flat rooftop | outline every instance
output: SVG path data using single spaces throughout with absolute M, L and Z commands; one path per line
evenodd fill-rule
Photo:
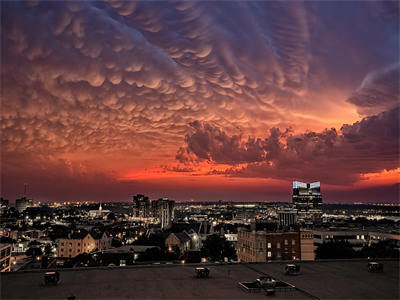
M 104 268 L 68 269 L 59 269 L 61 281 L 55 286 L 45 286 L 43 282 L 44 271 L 37 271 L 2 273 L 0 277 L 1 283 L 1 299 L 22 298 L 65 298 L 73 296 L 77 299 L 88 298 L 108 298 L 171 299 L 266 299 L 266 293 L 247 293 L 239 287 L 238 282 L 250 282 L 263 275 L 268 274 L 279 280 L 287 282 L 297 288 L 289 290 L 276 292 L 274 299 L 285 299 L 292 298 L 299 299 L 312 298 L 327 299 L 331 298 L 372 299 L 399 299 L 399 261 L 384 261 L 384 273 L 367 273 L 367 261 L 325 261 L 323 262 L 305 262 L 299 263 L 301 267 L 301 275 L 295 276 L 289 276 L 282 274 L 286 263 L 263 263 L 207 265 L 210 270 L 210 277 L 206 279 L 199 279 L 195 277 L 194 268 L 199 265 L 154 265 Z

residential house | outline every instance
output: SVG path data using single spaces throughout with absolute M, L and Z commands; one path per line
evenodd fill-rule
M 177 233 L 170 233 L 166 239 L 165 244 L 169 251 L 174 251 L 175 247 L 178 247 L 181 254 L 185 253 L 186 251 L 190 250 L 191 242 L 191 237 L 184 231 L 185 232 Z

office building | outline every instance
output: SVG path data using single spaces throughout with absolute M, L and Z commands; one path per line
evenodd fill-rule
M 16 199 L 16 209 L 18 212 L 22 212 L 29 207 L 33 207 L 33 201 L 32 199 L 28 199 L 25 197 L 23 197 L 19 199 Z
M 12 244 L 10 244 L 0 243 L 0 272 L 9 272 L 11 269 L 11 254 Z
M 278 210 L 277 215 L 278 213 L 278 215 L 280 226 L 284 228 L 293 226 L 296 224 L 297 220 L 297 211 L 296 209 L 284 208 L 286 209 Z
M 322 198 L 320 188 L 320 182 L 306 183 L 301 182 L 297 181 L 293 181 L 293 193 L 292 200 L 293 204 L 298 211 L 305 212 L 322 212 Z
M 133 217 L 136 218 L 147 218 L 151 216 L 150 203 L 149 198 L 141 194 L 136 194 L 138 195 L 133 196 Z
M 174 218 L 174 201 L 167 198 L 160 198 L 160 199 L 152 201 L 151 204 L 153 215 L 154 218 L 161 224 L 161 228 L 163 229 L 167 229 L 171 227 L 173 218 Z

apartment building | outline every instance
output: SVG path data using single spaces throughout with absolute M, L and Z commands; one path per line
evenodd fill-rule
M 294 259 L 307 260 L 314 260 L 313 237 L 313 233 L 309 231 L 275 232 L 271 232 L 258 230 L 249 230 L 241 228 L 238 231 L 238 245 L 237 243 L 238 258 L 240 261 L 251 262 L 263 262 L 275 260 L 290 260 Z
M 105 233 L 100 234 L 94 233 L 89 233 L 84 230 L 79 230 L 69 235 L 67 238 L 59 239 L 57 241 L 57 257 L 67 257 L 71 258 L 83 253 L 89 253 L 95 250 L 101 251 L 107 249 L 111 247 L 111 238 Z
M 10 244 L 0 243 L 0 272 L 9 272 L 11 269 L 11 251 L 12 245 Z

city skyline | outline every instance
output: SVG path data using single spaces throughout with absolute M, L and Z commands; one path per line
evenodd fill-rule
M 311 182 L 320 181 L 324 202 L 398 203 L 399 181 L 399 3 L 394 1 L 374 2 L 289 2 L 253 1 L 184 2 L 66 1 L 2 1 L 1 103 L 1 196 L 12 201 L 22 196 L 25 182 L 29 184 L 31 197 L 39 201 L 129 201 L 131 194 L 144 194 L 156 199 L 166 196 L 177 201 L 291 201 L 292 181 Z

